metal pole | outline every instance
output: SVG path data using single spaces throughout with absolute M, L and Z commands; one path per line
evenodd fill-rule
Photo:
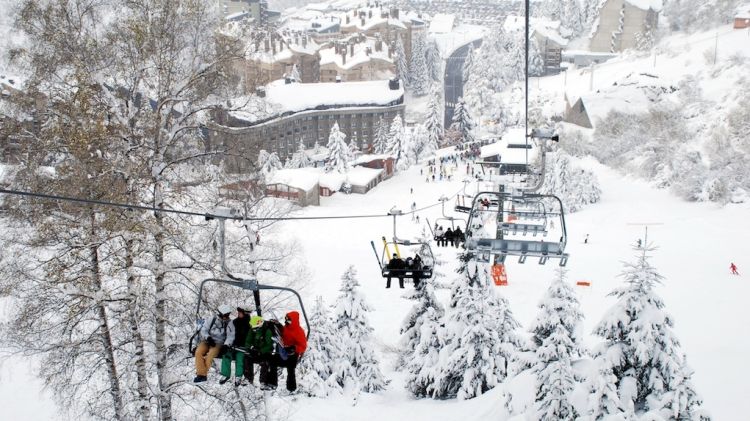
M 530 0 L 525 0 L 525 76 L 525 107 L 524 134 L 526 147 L 525 152 L 526 164 L 528 167 L 528 146 L 529 142 L 528 135 L 528 102 L 529 94 L 528 90 L 529 86 L 528 80 L 529 78 L 528 74 L 529 62 L 529 48 L 530 6 Z
M 718 48 L 718 39 L 719 35 L 718 30 L 715 37 L 715 43 L 714 58 L 713 62 L 714 66 L 716 64 Z

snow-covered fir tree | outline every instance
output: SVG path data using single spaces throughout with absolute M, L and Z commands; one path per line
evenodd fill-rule
M 276 152 L 269 153 L 266 151 L 261 149 L 258 154 L 257 163 L 258 167 L 265 176 L 268 176 L 277 170 L 284 168 Z
M 434 40 L 429 40 L 426 47 L 425 55 L 426 61 L 426 65 L 428 70 L 428 74 L 433 81 L 438 82 L 442 81 L 442 60 L 437 44 Z
M 375 127 L 375 136 L 373 144 L 373 153 L 378 154 L 385 154 L 388 148 L 389 132 L 390 131 L 388 125 L 385 121 L 381 115 L 378 120 Z
M 388 137 L 388 143 L 386 149 L 386 153 L 394 157 L 397 164 L 402 160 L 408 161 L 408 157 L 406 157 L 403 149 L 404 131 L 403 123 L 401 117 L 398 115 L 392 120 Z
M 454 112 L 452 120 L 451 130 L 457 134 L 457 143 L 467 143 L 475 141 L 474 140 L 473 132 L 474 124 L 464 101 L 463 98 L 459 98 L 454 108 Z
M 535 349 L 536 363 L 534 369 L 537 377 L 536 400 L 535 408 L 536 412 L 535 419 L 550 421 L 575 418 L 577 414 L 570 400 L 570 394 L 576 385 L 571 360 L 586 354 L 580 335 L 581 324 L 583 317 L 579 303 L 571 286 L 566 282 L 564 269 L 560 268 L 555 279 L 550 286 L 539 306 L 540 310 L 530 329 L 532 333 L 532 343 Z
M 349 148 L 345 141 L 346 136 L 347 135 L 340 131 L 337 121 L 330 130 L 328 145 L 327 143 L 328 155 L 326 161 L 326 171 L 331 171 L 335 170 L 340 173 L 347 172 L 351 161 L 351 156 Z
M 421 323 L 417 334 L 419 340 L 414 347 L 409 360 L 406 363 L 407 376 L 406 377 L 406 387 L 415 397 L 427 397 L 431 395 L 431 389 L 435 382 L 435 378 L 439 364 L 440 353 L 443 343 L 441 338 L 443 330 L 442 321 L 442 313 L 434 308 L 426 308 L 424 313 L 421 318 Z
M 581 18 L 584 28 L 584 33 L 592 30 L 592 27 L 595 21 L 598 19 L 600 6 L 602 2 L 601 0 L 582 0 L 581 11 Z
M 560 20 L 562 25 L 570 32 L 572 38 L 575 38 L 582 34 L 584 30 L 584 23 L 582 15 L 582 11 L 578 0 L 567 0 L 562 3 Z
M 437 150 L 443 137 L 442 120 L 443 120 L 441 103 L 439 93 L 437 89 L 432 92 L 428 106 L 428 113 L 424 125 L 428 135 L 428 144 L 427 148 Z
M 338 365 L 344 358 L 343 344 L 342 337 L 335 328 L 321 296 L 317 296 L 310 318 L 310 324 L 314 326 L 315 332 L 309 339 L 307 350 L 298 368 L 300 389 L 305 391 L 309 396 L 325 397 L 334 392 L 342 392 L 342 387 L 338 382 L 334 374 Z
M 555 152 L 546 154 L 545 172 L 544 181 L 540 191 L 546 194 L 551 194 L 559 197 L 562 202 L 566 212 L 574 212 L 586 205 L 598 202 L 601 196 L 601 191 L 597 178 L 592 172 L 574 167 L 569 158 L 563 151 L 559 149 Z
M 411 66 L 410 77 L 411 89 L 415 96 L 422 96 L 428 93 L 430 84 L 430 76 L 426 61 L 426 36 L 421 32 L 419 33 L 415 33 L 412 42 L 412 55 L 410 65 Z
M 474 44 L 470 44 L 466 56 L 462 70 L 462 76 L 465 85 L 468 81 L 470 76 L 474 70 L 474 61 L 475 51 L 473 45 Z
M 633 410 L 666 419 L 706 420 L 708 416 L 701 407 L 702 402 L 692 385 L 691 372 L 687 365 L 678 340 L 673 330 L 673 319 L 665 312 L 663 300 L 653 291 L 663 278 L 650 263 L 648 253 L 652 250 L 648 245 L 639 250 L 635 263 L 626 263 L 624 273 L 625 285 L 609 293 L 618 300 L 607 312 L 593 332 L 605 340 L 594 352 L 595 360 L 607 376 L 610 368 L 615 379 L 620 408 L 627 412 Z M 611 383 L 611 377 L 609 380 L 593 379 L 593 383 Z M 601 415 L 593 412 L 590 416 L 595 417 Z
M 535 37 L 531 37 L 529 45 L 530 50 L 529 55 L 529 67 L 528 71 L 530 76 L 539 77 L 544 74 L 544 62 L 542 58 L 542 54 L 537 41 Z
M 409 145 L 409 153 L 411 162 L 418 165 L 421 159 L 434 155 L 436 150 L 430 142 L 429 135 L 423 124 L 419 124 L 413 127 L 411 135 L 411 141 Z
M 292 169 L 303 168 L 308 167 L 312 164 L 310 160 L 306 153 L 304 142 L 300 140 L 297 151 L 289 158 L 285 164 L 285 168 Z
M 433 278 L 422 280 L 417 287 L 408 296 L 408 298 L 416 301 L 402 323 L 400 331 L 402 335 L 399 346 L 401 352 L 398 357 L 397 366 L 399 368 L 405 367 L 408 362 L 420 356 L 414 354 L 421 339 L 421 329 L 427 316 L 428 309 L 434 310 L 437 317 L 442 317 L 445 312 L 435 296 Z M 433 267 L 434 263 L 427 257 L 431 255 L 426 250 L 418 253 L 423 260 L 423 265 Z
M 404 46 L 403 41 L 400 35 L 398 35 L 396 41 L 395 50 L 396 70 L 396 74 L 400 79 L 403 84 L 404 88 L 411 87 L 411 76 L 409 72 L 409 65 L 408 58 L 406 55 Z
M 341 292 L 336 301 L 333 317 L 335 329 L 343 341 L 344 356 L 335 373 L 337 381 L 343 387 L 357 396 L 360 390 L 367 392 L 372 392 L 383 390 L 387 382 L 380 370 L 371 339 L 371 334 L 373 330 L 370 326 L 367 314 L 371 309 L 358 289 L 359 285 L 354 266 L 350 266 L 342 276 Z
M 519 325 L 510 311 L 508 301 L 498 295 L 489 286 L 489 280 L 486 270 L 480 270 L 471 253 L 465 253 L 460 256 L 461 264 L 458 270 L 459 275 L 452 289 L 449 307 L 447 311 L 441 341 L 444 345 L 440 351 L 439 362 L 432 372 L 433 383 L 427 386 L 427 393 L 434 398 L 444 399 L 449 398 L 468 399 L 479 395 L 494 387 L 515 370 L 513 366 L 523 341 L 517 332 Z

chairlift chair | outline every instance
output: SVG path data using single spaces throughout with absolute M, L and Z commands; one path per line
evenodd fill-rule
M 565 251 L 567 239 L 563 206 L 559 198 L 555 196 L 523 192 L 517 196 L 502 192 L 480 192 L 475 196 L 465 232 L 467 237 L 463 246 L 481 261 L 489 262 L 493 256 L 504 262 L 506 256 L 519 256 L 519 263 L 524 263 L 528 257 L 539 258 L 539 264 L 545 264 L 549 258 L 558 258 L 560 267 L 567 264 L 568 255 Z M 482 217 L 488 214 L 494 214 L 495 232 L 486 236 L 479 236 L 483 227 Z M 550 235 L 550 226 L 553 220 L 559 220 L 560 237 Z M 552 210 L 545 207 L 544 202 L 554 203 L 558 209 Z M 484 207 L 481 203 L 484 198 L 490 198 L 490 207 Z M 507 201 L 517 208 L 510 210 L 505 208 Z M 539 219 L 541 223 L 533 223 L 522 218 Z M 518 219 L 507 221 L 512 213 Z
M 255 311 L 258 316 L 262 316 L 260 290 L 272 290 L 290 293 L 296 297 L 307 328 L 305 337 L 309 338 L 311 331 L 308 317 L 301 297 L 297 291 L 292 288 L 260 284 L 254 276 L 238 276 L 232 275 L 226 266 L 225 259 L 225 218 L 219 217 L 220 237 L 220 249 L 222 270 L 225 275 L 222 277 L 205 279 L 201 282 L 198 293 L 195 313 L 196 327 L 202 326 L 201 306 L 205 299 L 206 285 L 210 283 L 222 284 L 252 292 L 255 306 Z M 189 350 L 192 355 L 196 346 L 199 332 L 197 331 L 189 339 Z
M 382 251 L 379 255 L 373 241 L 371 241 L 371 245 L 375 253 L 378 264 L 381 270 L 381 276 L 384 278 L 397 278 L 412 279 L 417 285 L 420 280 L 433 278 L 434 255 L 428 242 L 413 241 L 394 238 L 392 241 L 387 241 L 385 237 L 382 237 L 383 245 Z M 388 264 L 394 254 L 399 258 L 403 258 L 399 246 L 406 247 L 425 246 L 428 256 L 421 256 L 423 263 L 421 268 L 415 268 L 395 269 L 388 268 Z M 392 247 L 394 251 L 393 255 L 391 252 Z M 429 264 L 424 263 L 429 261 Z

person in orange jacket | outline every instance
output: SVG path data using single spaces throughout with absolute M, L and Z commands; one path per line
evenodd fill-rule
M 271 388 L 276 388 L 278 381 L 278 367 L 287 367 L 287 372 L 286 387 L 289 392 L 294 392 L 297 388 L 295 371 L 297 364 L 307 348 L 307 342 L 306 335 L 299 322 L 299 313 L 296 311 L 292 311 L 286 314 L 283 328 L 281 329 L 277 352 L 270 360 L 270 370 L 267 382 L 267 386 Z

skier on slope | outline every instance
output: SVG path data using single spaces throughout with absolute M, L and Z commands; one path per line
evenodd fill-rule
M 737 270 L 737 266 L 732 262 L 730 265 L 730 269 L 732 274 L 736 275 L 740 275 L 739 274 Z

